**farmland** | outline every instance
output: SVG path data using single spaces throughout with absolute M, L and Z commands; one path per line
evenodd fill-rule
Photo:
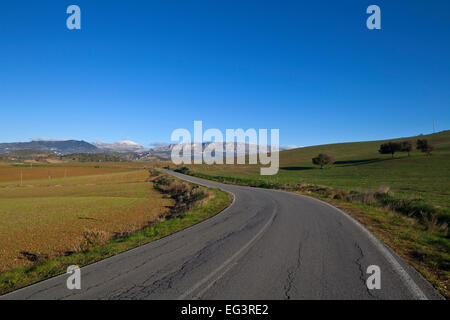
M 118 172 L 117 168 L 106 168 L 84 167 L 67 167 L 59 166 L 61 167 L 50 166 L 34 165 L 34 167 L 30 164 L 26 164 L 24 165 L 18 165 L 8 166 L 6 165 L 0 166 L 0 186 L 3 186 L 2 182 L 10 182 L 9 185 L 14 184 L 18 184 L 31 180 L 38 180 L 45 179 L 49 180 L 57 178 L 85 176 L 92 175 L 98 175 Z
M 17 181 L 3 182 L 0 186 L 0 237 L 0 271 L 29 265 L 35 262 L 80 250 L 80 246 L 83 242 L 86 235 L 93 234 L 106 240 L 116 235 L 140 229 L 163 214 L 167 206 L 171 205 L 171 200 L 165 198 L 145 181 L 149 173 L 145 170 L 126 171 L 115 169 L 93 168 L 37 168 L 28 168 L 24 177 L 26 182 L 22 185 L 18 185 Z M 15 175 L 18 169 L 14 167 L 2 167 L 2 180 Z M 72 176 L 65 178 L 52 178 L 64 175 L 64 171 L 69 171 Z M 50 172 L 52 179 L 46 176 Z
M 202 202 L 200 210 L 196 209 L 177 219 L 165 220 L 165 215 L 174 204 L 174 200 L 154 189 L 147 169 L 143 169 L 143 164 L 125 163 L 116 164 L 108 163 L 103 166 L 83 163 L 74 165 L 14 166 L 4 164 L 0 166 L 0 273 L 0 282 L 7 281 L 0 286 L 0 292 L 5 290 L 5 285 L 10 289 L 17 287 L 16 280 L 10 280 L 21 274 L 24 279 L 18 282 L 24 285 L 63 271 L 62 264 L 38 274 L 27 271 L 27 276 L 22 275 L 23 271 L 40 266 L 54 265 L 53 261 L 70 257 L 71 261 L 76 257 L 79 264 L 95 261 L 121 251 L 182 229 L 220 211 L 230 203 L 230 195 L 214 190 L 213 197 Z M 150 238 L 139 234 L 150 227 L 160 230 Z M 109 243 L 109 253 L 92 254 L 92 250 L 96 250 Z M 131 239 L 139 239 L 139 243 L 122 240 L 135 234 Z M 114 243 L 115 239 L 121 239 L 119 248 Z M 22 171 L 22 181 L 16 179 Z

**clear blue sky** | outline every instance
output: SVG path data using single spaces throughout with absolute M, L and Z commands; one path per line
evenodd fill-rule
M 336 142 L 378 139 L 413 135 L 432 132 L 432 120 L 436 118 L 438 130 L 450 129 L 450 1 L 403 1 L 397 0 L 345 1 L 223 1 L 132 1 L 91 0 L 23 1 L 2 2 L 0 10 L 0 97 L 1 119 L 0 142 L 27 141 L 32 137 L 67 138 L 112 142 L 128 138 L 146 146 L 153 141 L 170 141 L 170 133 L 177 128 L 192 128 L 194 120 L 202 120 L 207 128 L 279 128 L 281 144 L 311 145 Z M 71 4 L 79 5 L 82 12 L 82 31 L 69 31 L 66 27 L 66 7 Z M 382 30 L 369 31 L 366 27 L 366 9 L 371 3 L 381 6 Z

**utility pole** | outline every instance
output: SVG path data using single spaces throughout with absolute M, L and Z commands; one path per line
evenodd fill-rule
M 433 133 L 436 133 L 436 128 L 435 121 L 433 118 Z

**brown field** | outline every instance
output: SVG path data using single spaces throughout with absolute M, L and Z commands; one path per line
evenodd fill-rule
M 23 181 L 29 180 L 62 178 L 67 177 L 72 177 L 92 175 L 97 175 L 118 172 L 128 170 L 125 168 L 89 167 L 71 167 L 55 166 L 41 167 L 37 166 L 33 167 L 29 166 L 24 167 L 20 166 L 15 167 L 13 166 L 0 165 L 0 182 L 15 182 L 19 184 Z
M 98 245 L 115 236 L 140 229 L 153 221 L 157 221 L 160 216 L 172 202 L 153 189 L 151 182 L 145 182 L 149 175 L 147 170 L 122 170 L 114 168 L 76 167 L 42 167 L 28 168 L 0 166 L 0 203 L 0 272 L 19 267 L 30 265 L 34 262 L 81 250 L 87 246 Z M 15 177 L 20 170 L 24 170 L 23 177 L 24 183 L 20 185 Z M 48 178 L 48 171 L 51 175 L 51 179 Z

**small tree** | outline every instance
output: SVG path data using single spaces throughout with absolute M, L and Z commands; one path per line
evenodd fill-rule
M 401 150 L 399 151 L 405 152 L 409 153 L 408 154 L 409 157 L 410 155 L 411 150 L 412 152 L 413 147 L 412 143 L 409 141 L 405 141 L 401 142 Z
M 428 140 L 424 139 L 418 139 L 416 148 L 422 152 L 427 153 L 427 155 L 431 155 L 432 150 L 434 149 L 432 145 L 430 144 L 429 144 Z
M 395 151 L 396 152 L 401 151 L 401 144 L 399 143 L 393 142 L 389 142 L 387 143 L 381 144 L 379 151 L 380 154 L 391 154 L 393 159 Z
M 316 157 L 312 158 L 312 160 L 313 164 L 321 166 L 320 167 L 320 169 L 323 169 L 323 167 L 333 162 L 333 161 L 332 157 L 326 154 L 320 154 Z

